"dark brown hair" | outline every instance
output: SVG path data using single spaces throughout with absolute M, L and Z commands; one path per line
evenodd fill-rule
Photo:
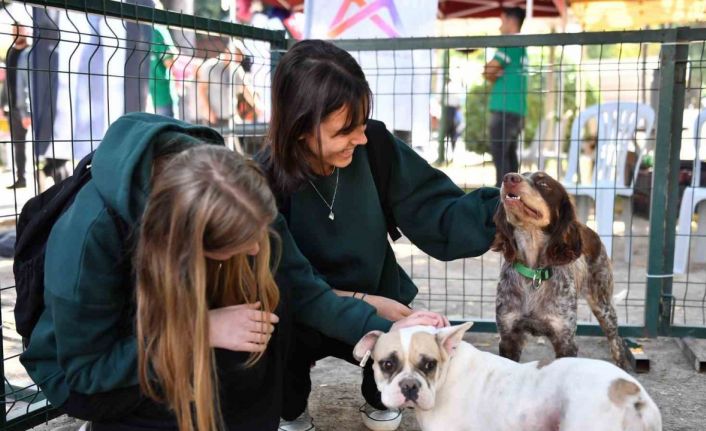
M 340 134 L 347 134 L 366 121 L 371 111 L 372 94 L 362 69 L 349 53 L 331 43 L 319 40 L 304 40 L 294 45 L 281 59 L 275 71 L 272 86 L 272 113 L 264 155 L 264 165 L 275 193 L 280 196 L 288 194 L 298 189 L 313 173 L 310 162 L 316 158 L 304 139 L 304 134 L 314 134 L 317 138 L 319 149 L 318 158 L 323 167 L 319 126 L 328 115 L 344 107 L 348 108 L 348 117 Z
M 518 23 L 518 28 L 521 28 L 525 19 L 526 15 L 525 10 L 519 7 L 511 7 L 509 8 L 503 8 L 502 13 L 506 15 L 506 17 L 513 19 Z

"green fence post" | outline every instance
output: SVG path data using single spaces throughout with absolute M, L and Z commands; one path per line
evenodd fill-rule
M 297 41 L 296 39 L 287 39 L 284 32 L 281 35 L 281 40 L 271 42 L 270 47 L 270 72 L 271 82 L 274 78 L 274 74 L 277 66 L 281 58 Z
M 671 29 L 668 34 L 660 55 L 660 80 L 655 151 L 655 164 L 652 183 L 652 193 L 650 209 L 650 225 L 649 252 L 645 314 L 645 332 L 647 336 L 654 337 L 668 334 L 671 321 L 673 270 L 675 231 L 678 207 L 678 174 L 679 170 L 682 121 L 684 105 L 686 68 L 688 57 L 688 44 L 680 40 L 679 36 L 681 29 Z
M 3 344 L 0 348 L 0 372 L 2 372 L 2 384 L 0 387 L 2 391 L 0 394 L 0 404 L 2 408 L 2 413 L 0 416 L 0 429 L 5 429 L 6 427 L 7 416 L 6 399 L 5 378 L 4 367 L 4 337 L 2 323 L 2 311 L 0 307 L 0 339 Z

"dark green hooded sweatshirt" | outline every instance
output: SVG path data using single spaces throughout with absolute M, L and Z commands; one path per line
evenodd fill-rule
M 54 226 L 47 244 L 45 267 L 45 309 L 32 334 L 30 344 L 20 359 L 34 381 L 40 386 L 51 403 L 69 409 L 69 404 L 105 410 L 97 415 L 104 420 L 103 414 L 121 418 L 137 407 L 139 414 L 153 411 L 157 421 L 169 418 L 167 411 L 139 395 L 137 370 L 137 348 L 134 327 L 134 282 L 127 241 L 120 236 L 120 229 L 106 208 L 112 208 L 126 224 L 134 228 L 138 226 L 149 194 L 152 162 L 156 156 L 181 151 L 192 145 L 214 144 L 223 145 L 222 137 L 211 129 L 194 126 L 175 120 L 143 113 L 131 113 L 120 118 L 111 125 L 93 158 L 92 179 L 80 190 L 73 204 Z M 339 297 L 327 286 L 317 283 L 301 285 L 295 281 L 301 277 L 308 279 L 312 269 L 288 234 L 282 238 L 283 254 L 279 262 L 278 279 L 281 296 L 277 329 L 264 358 L 245 372 L 241 366 L 248 354 L 215 349 L 222 415 L 230 429 L 269 429 L 270 425 L 252 424 L 259 418 L 278 420 L 290 314 L 335 338 L 354 342 L 371 329 L 388 329 L 391 323 L 377 316 L 372 307 L 356 299 Z M 174 144 L 175 133 L 198 138 L 178 145 Z M 95 420 L 90 410 L 84 418 Z M 281 215 L 274 226 L 281 226 L 283 222 Z
M 62 405 L 71 391 L 83 394 L 95 394 L 138 384 L 136 339 L 134 335 L 134 284 L 130 261 L 128 239 L 121 238 L 115 218 L 106 211 L 110 206 L 128 226 L 138 226 L 149 193 L 152 162 L 156 156 L 181 151 L 191 146 L 207 144 L 224 145 L 222 137 L 212 129 L 192 126 L 179 121 L 142 113 L 131 113 L 120 118 L 111 125 L 94 155 L 92 166 L 92 178 L 78 193 L 73 204 L 54 225 L 47 243 L 45 262 L 45 309 L 32 334 L 30 344 L 20 359 L 34 381 L 40 386 L 51 403 L 57 406 Z M 176 134 L 185 135 L 178 144 L 173 140 Z

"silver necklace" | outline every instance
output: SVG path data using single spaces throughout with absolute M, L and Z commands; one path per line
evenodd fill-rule
M 333 206 L 335 201 L 339 180 L 340 169 L 335 168 L 336 172 L 336 182 L 332 199 L 330 205 L 314 184 L 310 179 L 309 181 L 310 185 L 311 185 L 317 194 L 329 209 L 330 211 L 328 218 L 333 221 L 335 217 L 333 210 Z

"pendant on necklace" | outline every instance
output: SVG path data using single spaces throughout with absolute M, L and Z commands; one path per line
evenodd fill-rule
M 334 218 L 334 215 L 333 211 L 331 211 L 328 217 L 330 220 L 334 220 L 335 216 Z

